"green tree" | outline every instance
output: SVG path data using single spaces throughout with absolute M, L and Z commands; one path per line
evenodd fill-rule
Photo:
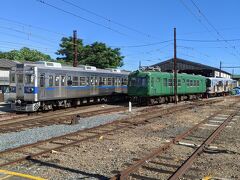
M 26 47 L 24 47 L 19 50 L 14 50 L 7 52 L 0 52 L 0 58 L 11 59 L 9 60 L 26 61 L 36 61 L 43 60 L 48 61 L 52 60 L 50 56 L 45 54 L 41 52 L 36 50 L 32 50 Z
M 78 62 L 79 64 L 88 65 L 94 66 L 98 68 L 114 68 L 123 66 L 123 60 L 124 56 L 121 55 L 120 50 L 119 48 L 111 49 L 113 48 L 107 47 L 106 43 L 95 42 L 92 44 L 84 46 L 82 41 L 81 39 L 77 39 L 78 58 Z M 62 55 L 62 57 L 56 58 L 59 60 L 69 62 L 73 62 L 73 51 L 74 53 L 73 46 L 72 37 L 63 37 L 60 44 L 60 49 L 55 53 L 58 55 Z
M 67 62 L 72 62 L 73 60 L 73 51 L 74 53 L 73 46 L 73 38 L 71 37 L 64 37 L 61 39 L 61 43 L 59 44 L 60 48 L 56 53 L 58 55 L 60 55 L 63 56 L 56 59 L 60 60 L 65 60 Z M 83 47 L 83 43 L 81 39 L 77 39 L 76 43 L 77 47 L 78 53 L 82 51 Z
M 80 52 L 81 57 L 80 61 L 81 63 L 89 65 L 98 67 L 99 68 L 114 68 L 123 66 L 123 61 L 122 61 L 124 57 L 122 55 L 121 57 L 120 49 L 118 48 L 113 49 L 109 47 L 107 47 L 105 43 L 94 42 L 94 43 L 90 45 L 86 45 L 81 53 Z

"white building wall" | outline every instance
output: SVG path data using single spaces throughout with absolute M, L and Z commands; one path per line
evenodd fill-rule
M 0 85 L 9 85 L 9 71 L 7 70 L 0 70 Z

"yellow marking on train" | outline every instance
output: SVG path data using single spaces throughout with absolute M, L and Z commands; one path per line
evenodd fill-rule
M 19 173 L 6 170 L 0 170 L 0 173 L 6 174 L 12 176 L 16 176 L 29 179 L 34 180 L 46 180 L 46 179 L 30 175 L 26 174 Z M 6 175 L 5 177 L 2 177 L 6 179 Z M 2 180 L 1 178 L 0 180 Z

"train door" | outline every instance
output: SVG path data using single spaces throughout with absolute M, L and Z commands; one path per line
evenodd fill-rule
M 39 99 L 45 99 L 46 96 L 45 91 L 45 74 L 41 74 L 40 76 L 39 83 L 39 92 L 40 90 L 39 94 L 40 92 L 39 97 L 40 95 Z
M 61 97 L 65 97 L 66 99 L 66 88 L 65 90 L 66 82 L 66 76 L 65 75 L 61 75 L 60 78 L 60 80 L 61 84 L 60 82 L 60 86 L 59 90 L 60 88 L 60 93 Z
M 17 99 L 24 99 L 24 86 L 23 82 L 24 80 L 24 76 L 23 72 L 18 72 L 17 76 L 16 91 Z
M 96 89 L 96 83 L 97 81 L 96 76 L 91 76 L 90 79 L 90 88 L 91 86 L 90 91 L 90 95 L 94 95 L 98 93 Z

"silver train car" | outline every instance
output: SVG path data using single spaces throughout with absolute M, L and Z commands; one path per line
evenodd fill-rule
M 220 78 L 210 77 L 208 78 L 206 83 L 207 87 L 207 94 L 210 96 L 220 96 L 229 94 L 229 93 L 231 90 L 232 89 L 237 86 L 237 85 L 236 81 L 228 78 Z
M 4 101 L 10 103 L 11 103 L 15 102 L 16 98 L 16 80 L 15 82 L 16 78 L 16 67 L 12 67 L 9 73 L 9 86 L 4 94 Z
M 49 110 L 61 107 L 68 107 L 75 106 L 90 102 L 109 101 L 113 99 L 125 98 L 127 94 L 127 85 L 129 72 L 116 69 L 97 69 L 96 67 L 88 66 L 71 67 L 63 66 L 58 63 L 41 61 L 36 64 L 16 64 L 16 98 L 15 102 L 12 106 L 15 111 L 32 112 L 40 110 Z

